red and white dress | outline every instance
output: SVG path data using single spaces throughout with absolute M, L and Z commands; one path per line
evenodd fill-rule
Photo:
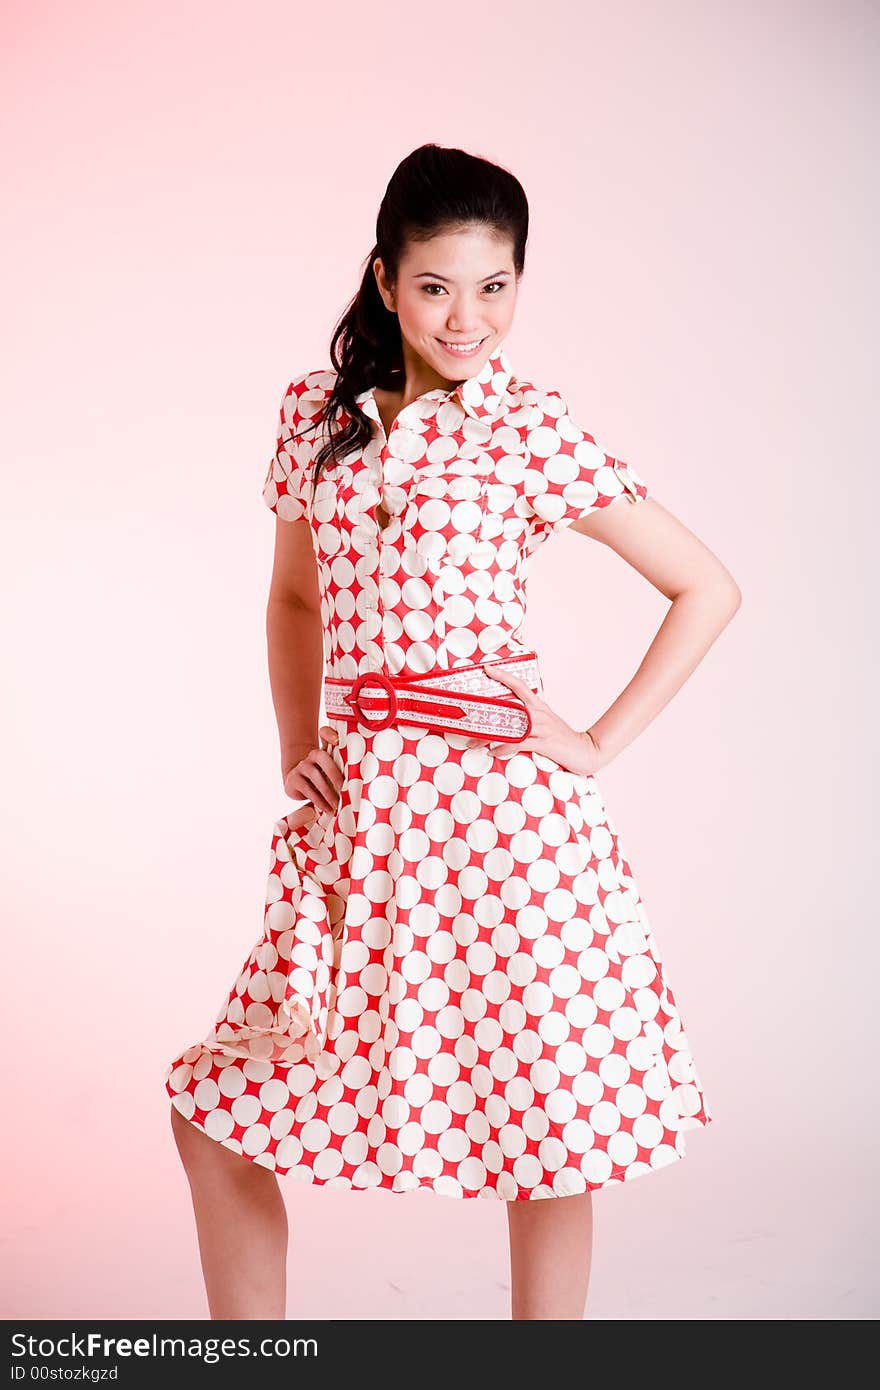
M 282 1175 L 347 1189 L 428 1190 L 447 1196 L 526 1200 L 570 1195 L 636 1178 L 683 1157 L 685 1132 L 712 1119 L 632 870 L 595 777 L 575 774 L 539 752 L 488 749 L 486 739 L 399 723 L 376 732 L 335 719 L 344 784 L 337 810 L 305 826 L 295 809 L 273 826 L 263 927 L 209 1033 L 168 1065 L 165 1086 L 179 1112 L 217 1142 Z M 527 559 L 551 533 L 620 498 L 637 505 L 648 488 L 631 466 L 610 456 L 574 422 L 561 395 L 517 378 L 500 348 L 477 374 L 450 390 L 430 390 L 399 412 L 387 439 L 371 389 L 357 399 L 374 424 L 372 441 L 323 474 L 313 498 L 310 466 L 325 431 L 307 429 L 333 385 L 333 370 L 315 370 L 289 384 L 262 496 L 278 516 L 311 524 L 320 587 L 326 675 L 353 678 L 364 672 L 418 675 L 523 653 Z M 381 528 L 375 511 L 380 501 L 391 520 Z

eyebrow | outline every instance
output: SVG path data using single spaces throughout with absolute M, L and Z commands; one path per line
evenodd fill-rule
M 447 283 L 452 283 L 448 278 L 433 272 L 422 272 L 412 277 L 418 279 L 423 278 L 427 278 L 444 281 Z M 490 280 L 497 279 L 510 274 L 509 270 L 500 270 L 500 271 L 486 277 L 477 283 L 482 283 L 486 280 Z

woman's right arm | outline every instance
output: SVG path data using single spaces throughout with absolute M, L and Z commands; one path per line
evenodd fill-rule
M 266 615 L 269 678 L 279 735 L 282 777 L 286 792 L 294 799 L 309 799 L 319 811 L 335 809 L 343 776 L 331 754 L 319 746 L 318 720 L 324 661 L 324 643 L 317 573 L 310 523 L 305 516 L 292 521 L 276 516 L 275 548 Z

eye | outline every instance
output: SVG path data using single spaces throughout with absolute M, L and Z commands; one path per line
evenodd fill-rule
M 423 287 L 426 293 L 432 290 L 437 289 L 441 290 L 445 292 L 445 287 L 435 282 L 427 284 Z M 506 287 L 506 281 L 495 281 L 487 283 L 486 290 L 490 289 L 492 285 L 497 286 L 499 291 Z M 429 297 L 438 297 L 431 294 Z

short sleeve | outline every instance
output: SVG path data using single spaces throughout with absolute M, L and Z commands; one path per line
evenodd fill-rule
M 317 432 L 314 426 L 314 417 L 326 402 L 325 373 L 318 371 L 301 376 L 289 384 L 282 399 L 278 422 L 275 452 L 270 459 L 262 491 L 263 500 L 272 511 L 283 519 L 293 521 L 306 515 L 308 491 L 311 486 L 311 465 L 315 453 Z
M 648 498 L 648 486 L 631 464 L 609 454 L 595 438 L 574 422 L 564 398 L 558 392 L 543 392 L 533 410 L 526 437 L 527 453 L 526 492 L 531 519 L 531 532 L 535 542 L 624 497 L 633 504 Z

